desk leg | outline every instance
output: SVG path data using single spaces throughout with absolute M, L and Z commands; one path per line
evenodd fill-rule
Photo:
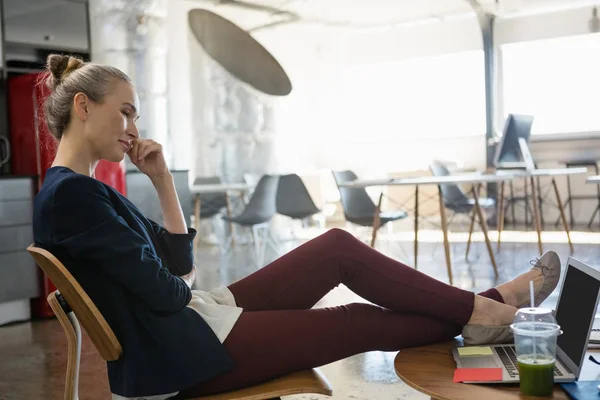
M 466 250 L 465 256 L 465 260 L 467 260 L 470 249 L 472 238 L 472 234 L 474 229 L 474 225 L 476 216 L 476 209 L 477 208 L 473 207 L 471 215 L 471 219 L 469 233 Z
M 419 187 L 420 186 L 416 185 L 415 190 L 415 194 L 414 227 L 414 268 L 417 269 L 418 249 L 418 232 L 419 228 L 418 224 L 419 212 Z
M 537 190 L 534 177 L 530 177 L 532 196 L 533 201 L 534 223 L 537 231 L 538 241 L 538 245 L 540 256 L 543 252 L 543 248 L 541 236 L 541 226 L 537 196 Z
M 481 184 L 476 184 L 477 188 L 473 187 L 472 191 L 475 202 L 474 207 L 476 210 L 479 217 L 480 223 L 484 236 L 486 244 L 491 260 L 493 268 L 495 273 L 495 277 L 498 278 L 498 273 L 497 266 L 493 250 L 491 243 L 489 239 L 485 213 L 480 206 L 479 201 L 478 193 Z
M 226 192 L 225 196 L 226 200 L 226 212 L 228 217 L 230 218 L 232 217 L 231 204 L 230 199 L 229 192 Z M 235 249 L 235 238 L 234 223 L 231 221 L 229 221 L 229 225 L 231 237 L 231 247 Z
M 448 236 L 448 228 L 447 217 L 440 184 L 438 186 L 439 201 L 440 211 L 440 215 L 443 235 L 444 239 L 444 245 L 449 283 L 451 285 L 453 285 L 451 260 L 450 247 Z
M 196 254 L 198 246 L 199 236 L 200 226 L 201 202 L 200 195 L 196 193 L 195 200 L 194 219 L 195 219 L 194 223 L 197 233 L 193 243 L 194 254 Z
M 374 248 L 378 230 L 380 225 L 380 219 L 381 205 L 383 196 L 382 192 L 379 197 L 378 203 L 376 207 L 373 222 L 373 228 L 371 242 L 371 247 L 373 247 Z
M 505 199 L 504 197 L 505 183 L 504 181 L 501 182 L 500 193 L 498 215 L 497 225 L 498 231 L 497 248 L 497 252 L 500 252 L 501 246 L 501 234 L 503 230 L 504 226 L 505 212 L 505 207 L 504 203 Z
M 552 184 L 554 189 L 560 212 L 561 217 L 565 231 L 567 235 L 568 240 L 571 254 L 574 252 L 574 248 L 571 239 L 569 228 L 567 222 L 563 205 L 560 196 L 556 182 L 554 178 L 552 180 Z

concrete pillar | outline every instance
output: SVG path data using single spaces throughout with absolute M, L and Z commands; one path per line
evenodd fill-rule
M 192 108 L 193 112 L 195 176 L 204 176 L 217 175 L 227 182 L 241 182 L 245 173 L 257 174 L 272 173 L 276 172 L 275 146 L 276 142 L 275 114 L 278 98 L 261 93 L 237 79 L 209 57 L 201 48 L 194 46 L 194 51 L 191 56 Z
M 140 100 L 140 118 L 137 124 L 141 137 L 153 139 L 162 144 L 168 165 L 172 167 L 173 161 L 172 146 L 168 129 L 168 119 L 167 56 L 168 44 L 166 20 L 167 14 L 167 0 L 89 0 L 91 55 L 92 61 L 114 66 L 124 71 L 134 81 Z M 126 157 L 127 170 L 136 169 Z

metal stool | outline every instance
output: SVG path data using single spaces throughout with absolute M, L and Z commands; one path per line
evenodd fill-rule
M 568 196 L 564 206 L 569 206 L 570 225 L 572 230 L 574 224 L 573 203 L 574 200 L 597 200 L 598 204 L 588 223 L 588 227 L 591 227 L 596 214 L 600 211 L 600 185 L 597 185 L 597 196 L 589 195 L 577 195 L 573 196 L 571 192 L 571 187 L 570 176 L 566 174 Z M 596 160 L 583 160 L 585 161 L 572 162 L 568 162 L 565 164 L 567 168 L 576 167 L 593 167 L 596 175 L 600 174 L 598 165 Z M 556 220 L 555 227 L 560 223 L 560 218 Z

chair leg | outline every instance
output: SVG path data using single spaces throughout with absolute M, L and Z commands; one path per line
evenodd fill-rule
M 592 225 L 596 215 L 600 210 L 600 202 L 599 200 L 599 204 L 594 211 L 592 215 L 588 224 L 588 228 L 591 228 L 591 224 Z
M 417 269 L 418 253 L 418 247 L 419 215 L 419 187 L 417 184 L 415 187 L 415 196 L 414 219 L 414 268 Z
M 600 212 L 600 185 L 596 185 L 597 189 L 598 202 L 598 206 L 597 208 Z M 596 175 L 598 175 L 600 174 L 599 170 L 598 163 L 595 163 L 595 169 Z M 600 219 L 599 217 L 599 221 L 600 223 Z
M 569 175 L 566 175 L 567 180 L 568 196 L 569 204 L 570 226 L 572 230 L 574 226 L 574 220 L 573 203 L 572 199 L 571 186 L 570 179 Z
M 377 232 L 380 226 L 380 216 L 383 193 L 381 193 L 379 197 L 378 203 L 375 210 L 374 214 L 373 225 L 372 236 L 370 245 L 374 248 L 377 235 Z
M 497 229 L 498 231 L 497 248 L 497 252 L 499 252 L 501 247 L 501 235 L 504 227 L 505 211 L 504 196 L 505 184 L 504 180 L 501 184 L 500 196 L 499 200 L 498 215 Z
M 540 220 L 542 227 L 543 227 L 545 222 L 544 221 L 543 202 L 542 198 L 541 189 L 540 177 L 537 177 L 537 192 L 538 196 L 537 196 L 539 212 Z
M 200 195 L 196 193 L 194 204 L 194 227 L 198 233 L 200 230 L 200 224 L 201 206 L 201 202 Z M 194 255 L 197 251 L 198 247 L 199 235 L 197 234 L 193 242 L 193 247 Z
M 555 223 L 555 227 L 558 227 L 560 225 L 561 221 L 561 216 L 559 215 Z M 571 200 L 570 198 L 567 198 L 566 202 L 564 203 L 563 208 L 568 206 L 570 204 Z
M 470 249 L 472 237 L 472 234 L 474 229 L 474 225 L 475 221 L 476 211 L 475 207 L 473 207 L 471 215 L 471 219 L 469 233 L 466 250 L 465 257 L 466 260 L 468 260 L 468 257 Z
M 280 242 L 276 239 L 272 233 L 271 229 L 267 226 L 265 230 L 265 240 L 266 244 L 268 244 L 274 252 L 279 254 L 279 247 Z
M 530 179 L 532 193 L 533 205 L 533 210 L 534 216 L 533 214 L 534 224 L 537 232 L 538 244 L 539 254 L 541 255 L 543 254 L 542 235 L 542 229 L 539 214 L 538 206 L 537 201 L 535 180 L 533 176 Z
M 229 225 L 231 238 L 230 244 L 233 249 L 235 246 L 235 229 L 233 221 L 229 221 Z M 231 218 L 232 216 L 231 200 L 228 192 L 226 192 L 226 212 L 228 217 Z
M 562 206 L 561 205 L 561 201 L 560 194 L 555 180 L 554 177 L 552 180 L 552 184 L 554 189 L 557 202 L 559 205 L 559 209 L 565 232 L 567 236 L 569 245 L 570 247 L 571 255 L 574 251 L 574 248 L 572 242 L 568 225 L 566 219 L 564 210 Z
M 265 258 L 267 243 L 266 235 L 268 234 L 267 228 L 263 227 L 261 237 L 262 235 L 261 242 L 260 250 L 259 267 L 261 267 L 262 268 L 265 264 L 264 259 L 265 261 Z
M 261 249 L 259 226 L 255 225 L 253 227 L 252 225 L 252 230 L 254 246 L 255 254 L 255 263 L 256 261 L 258 267 L 260 268 L 262 266 L 259 259 L 260 255 Z
M 67 338 L 67 368 L 65 382 L 65 400 L 78 400 L 78 383 L 80 362 L 81 350 L 81 330 L 78 322 L 73 312 L 69 309 L 67 304 L 64 300 L 59 292 L 55 291 L 48 296 L 48 302 L 64 331 Z M 61 305 L 61 301 L 67 308 L 67 309 Z
M 514 225 L 516 222 L 516 218 L 514 202 L 514 188 L 513 181 L 510 181 L 509 185 L 510 187 L 510 196 L 511 200 L 510 202 L 511 206 L 512 222 Z
M 498 277 L 498 271 L 496 262 L 494 254 L 491 243 L 489 239 L 487 226 L 485 213 L 481 208 L 478 197 L 479 189 L 481 184 L 477 184 L 477 188 L 473 187 L 472 191 L 475 202 L 474 208 L 477 213 L 479 217 L 480 223 L 481 228 L 483 232 L 486 245 L 494 271 L 496 279 Z M 534 196 L 534 202 L 536 199 Z
M 449 282 L 450 285 L 453 285 L 452 269 L 451 256 L 451 252 L 448 234 L 448 225 L 446 212 L 440 185 L 438 185 L 438 193 L 440 212 L 441 226 L 442 228 L 444 249 L 445 253 L 447 270 Z

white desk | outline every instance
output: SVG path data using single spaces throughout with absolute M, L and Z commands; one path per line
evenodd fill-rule
M 591 176 L 586 179 L 586 182 L 592 184 L 600 184 L 600 175 L 594 175 L 596 176 Z
M 404 186 L 411 185 L 415 186 L 414 247 L 414 267 L 417 268 L 418 248 L 418 222 L 419 186 L 424 185 L 438 185 L 440 213 L 444 243 L 444 247 L 448 274 L 450 285 L 453 281 L 452 276 L 452 268 L 450 252 L 450 246 L 448 238 L 448 228 L 447 217 L 441 191 L 441 185 L 448 184 L 475 183 L 472 189 L 473 198 L 475 202 L 471 219 L 471 224 L 467 248 L 469 248 L 476 214 L 479 218 L 479 222 L 484 235 L 485 240 L 488 251 L 496 277 L 498 276 L 497 266 L 493 250 L 489 239 L 485 214 L 479 203 L 479 188 L 482 183 L 511 181 L 513 179 L 513 175 L 503 174 L 475 174 L 453 175 L 440 177 L 432 176 L 409 178 L 358 180 L 339 184 L 340 187 L 353 188 L 362 188 L 376 186 Z M 376 236 L 376 232 L 379 227 L 379 214 L 381 207 L 382 194 L 380 195 L 378 204 L 376 209 L 373 227 L 373 233 L 372 246 Z
M 515 170 L 497 170 L 493 175 L 510 175 L 514 177 L 542 177 L 546 176 L 548 177 L 570 175 L 584 174 L 588 172 L 588 169 L 584 167 L 578 167 L 576 168 L 559 168 L 541 169 L 537 169 L 530 171 L 514 169 Z
M 232 192 L 239 192 L 243 193 L 248 191 L 254 187 L 245 183 L 219 183 L 217 184 L 203 184 L 190 186 L 190 190 L 195 197 L 194 213 L 195 219 L 195 229 L 199 232 L 200 227 L 201 201 L 200 194 L 224 193 L 226 197 L 226 205 L 227 215 L 231 218 L 231 209 L 229 193 Z M 229 222 L 232 238 L 232 246 L 235 246 L 235 242 L 234 227 L 231 221 Z M 194 253 L 196 252 L 198 244 L 199 236 L 197 235 L 194 241 Z
M 353 188 L 362 188 L 376 186 L 415 185 L 415 211 L 414 226 L 415 238 L 414 245 L 415 269 L 417 265 L 418 243 L 417 237 L 418 231 L 418 217 L 419 185 L 438 185 L 440 204 L 440 215 L 444 237 L 444 245 L 449 278 L 450 283 L 452 284 L 450 249 L 448 238 L 447 218 L 439 185 L 447 183 L 456 184 L 471 183 L 476 184 L 472 189 L 475 205 L 471 219 L 471 224 L 469 238 L 467 245 L 467 256 L 470 246 L 475 216 L 479 216 L 480 223 L 494 270 L 497 277 L 497 266 L 487 231 L 484 212 L 479 205 L 478 189 L 482 183 L 499 182 L 501 186 L 499 200 L 500 200 L 498 216 L 498 239 L 497 248 L 499 252 L 501 245 L 501 235 L 504 224 L 504 194 L 505 182 L 518 178 L 529 178 L 531 182 L 534 215 L 534 219 L 538 240 L 538 248 L 541 256 L 543 252 L 540 215 L 536 189 L 535 178 L 540 177 L 551 177 L 554 190 L 565 232 L 566 232 L 571 252 L 571 254 L 574 250 L 561 199 L 555 180 L 555 176 L 584 174 L 588 171 L 586 167 L 574 168 L 538 169 L 530 171 L 524 170 L 499 170 L 493 173 L 478 173 L 437 177 L 432 176 L 407 178 L 386 179 L 358 180 L 338 185 L 342 187 Z M 381 201 L 381 195 L 377 210 L 380 211 Z M 376 235 L 374 222 L 374 228 L 373 239 Z M 600 175 L 597 181 L 600 185 Z

